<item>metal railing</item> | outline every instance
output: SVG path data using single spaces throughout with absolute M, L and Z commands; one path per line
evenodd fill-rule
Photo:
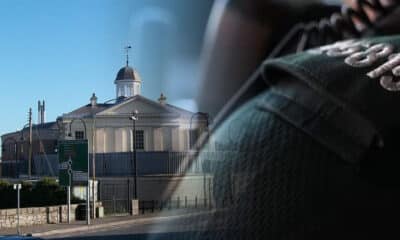
M 187 209 L 205 209 L 212 208 L 212 204 L 210 200 L 201 198 L 188 199 L 187 197 L 179 198 L 176 198 L 163 201 L 159 200 L 141 201 L 139 203 L 139 210 L 140 214 L 144 214 L 157 212 L 170 210 Z M 130 204 L 129 200 L 125 199 L 114 198 L 109 200 L 101 200 L 104 208 L 104 213 L 107 215 L 113 215 L 128 214 L 130 211 Z
M 214 170 L 221 162 L 225 162 L 238 157 L 238 152 L 203 152 L 198 157 L 196 152 L 137 152 L 137 159 L 138 175 L 184 175 L 210 173 L 214 172 Z M 122 153 L 96 153 L 96 177 L 117 177 L 132 176 L 132 163 L 131 158 L 132 156 L 130 152 Z M 52 171 L 58 175 L 58 162 L 57 155 L 47 155 L 46 161 L 40 156 L 34 156 L 33 167 L 33 174 L 39 176 L 51 176 Z M 2 175 L 7 176 L 14 177 L 16 168 L 19 167 L 22 175 L 27 173 L 27 160 L 15 161 L 3 161 L 3 168 Z M 88 159 L 92 159 L 91 155 Z M 17 162 L 20 164 L 17 167 Z M 53 168 L 50 171 L 49 167 Z
M 212 204 L 210 200 L 209 199 L 199 198 L 189 199 L 186 197 L 182 198 L 178 197 L 177 198 L 164 201 L 155 200 L 149 201 L 140 201 L 139 204 L 139 209 L 142 214 L 144 214 L 148 212 L 153 212 L 166 210 L 185 209 L 201 209 L 212 208 Z

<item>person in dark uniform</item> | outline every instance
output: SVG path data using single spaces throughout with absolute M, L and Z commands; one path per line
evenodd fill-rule
M 216 211 L 209 223 L 211 233 L 205 237 L 212 239 L 375 239 L 398 238 L 398 217 L 400 213 L 400 165 L 397 145 L 400 134 L 400 111 L 396 108 L 400 101 L 400 35 L 388 35 L 397 29 L 392 28 L 400 10 L 400 4 L 375 1 L 358 1 L 351 13 L 328 26 L 315 25 L 303 25 L 289 36 L 300 41 L 298 46 L 282 44 L 277 52 L 282 57 L 267 59 L 227 107 L 237 109 L 224 116 L 213 132 L 212 137 L 197 158 L 210 160 L 214 178 L 213 194 Z M 213 145 L 217 149 L 212 160 L 207 152 Z M 333 32 L 314 32 L 316 26 Z M 344 32 L 337 32 L 340 23 Z M 286 39 L 287 44 L 294 39 Z
M 270 53 L 274 47 L 290 29 L 297 22 L 316 20 L 340 10 L 337 6 L 327 6 L 319 3 L 315 0 L 251 0 L 217 0 L 210 17 L 208 29 L 206 35 L 202 60 L 202 74 L 197 98 L 199 107 L 203 111 L 208 112 L 211 116 L 215 116 L 246 80 Z M 229 84 L 226 84 L 226 79 L 229 79 Z

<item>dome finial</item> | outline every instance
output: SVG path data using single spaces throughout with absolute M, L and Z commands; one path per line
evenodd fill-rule
M 129 64 L 129 52 L 132 47 L 129 45 L 128 44 L 125 48 L 126 54 L 126 66 L 130 65 Z
M 93 93 L 91 99 L 90 97 L 91 106 L 94 107 L 97 105 L 97 101 L 98 99 L 95 93 Z
M 161 92 L 160 98 L 158 100 L 160 104 L 165 105 L 167 100 L 166 96 L 162 93 Z

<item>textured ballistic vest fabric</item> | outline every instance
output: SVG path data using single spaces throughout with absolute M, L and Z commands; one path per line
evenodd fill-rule
M 348 56 L 329 56 L 315 51 L 267 61 L 264 65 L 264 77 L 253 78 L 254 84 L 258 89 L 266 79 L 270 84 L 262 92 L 257 89 L 257 94 L 235 111 L 217 128 L 212 137 L 216 150 L 210 153 L 211 146 L 206 145 L 198 158 L 209 161 L 213 182 L 213 203 L 216 210 L 208 221 L 207 229 L 216 231 L 198 233 L 190 239 L 386 239 L 389 234 L 397 234 L 397 219 L 400 214 L 400 197 L 398 171 L 400 163 L 389 154 L 397 151 L 395 138 L 387 140 L 386 135 L 398 122 L 398 114 L 395 110 L 398 92 L 381 87 L 381 78 L 370 78 L 365 75 L 378 68 L 388 60 L 380 59 L 370 66 L 361 68 L 350 66 L 345 63 Z M 392 44 L 394 53 L 399 48 L 398 37 L 369 40 L 370 44 L 386 42 Z M 375 138 L 386 139 L 385 150 L 371 147 Z M 393 67 L 387 68 L 381 77 L 392 73 Z M 199 224 L 203 226 L 205 221 L 201 220 Z M 349 50 L 344 47 L 340 51 Z
M 216 151 L 210 153 L 207 144 L 199 155 L 200 159 L 211 162 L 213 181 L 213 204 L 216 210 L 211 219 L 209 219 L 207 229 L 216 231 L 209 233 L 199 233 L 199 237 L 191 237 L 190 239 L 351 239 L 368 239 L 394 231 L 399 209 L 400 196 L 397 186 L 390 187 L 384 184 L 380 186 L 362 177 L 355 166 L 344 161 L 312 138 L 265 107 L 266 103 L 271 101 L 271 97 L 278 94 L 268 89 L 250 100 L 231 115 L 213 135 Z M 384 159 L 372 158 L 378 165 L 386 166 Z M 377 178 L 377 168 L 374 168 L 373 179 Z M 203 225 L 205 221 L 199 220 L 199 225 Z
M 280 85 L 280 81 L 290 76 L 304 84 L 311 89 L 308 93 L 295 95 L 287 91 L 282 91 L 265 104 L 265 107 L 276 113 L 309 134 L 321 143 L 348 161 L 357 163 L 369 148 L 374 144 L 381 144 L 385 138 L 400 122 L 400 111 L 395 110 L 400 100 L 400 92 L 397 83 L 396 68 L 400 63 L 400 59 L 397 54 L 400 50 L 400 36 L 361 40 L 359 41 L 353 40 L 311 50 L 303 53 L 266 61 L 263 66 L 264 77 L 273 88 Z

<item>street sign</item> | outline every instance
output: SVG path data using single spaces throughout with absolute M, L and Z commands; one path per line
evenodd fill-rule
M 59 182 L 61 186 L 70 186 L 74 183 L 81 185 L 87 185 L 88 181 L 88 140 L 63 140 L 58 142 L 59 173 Z

